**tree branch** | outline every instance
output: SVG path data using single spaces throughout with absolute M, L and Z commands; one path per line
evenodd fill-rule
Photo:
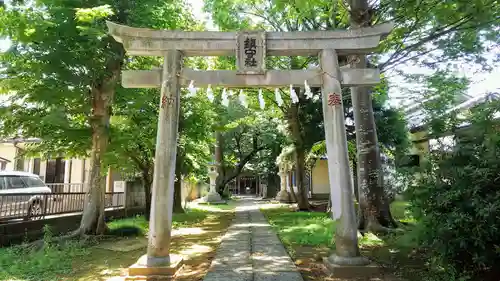
M 455 31 L 471 29 L 475 29 L 484 25 L 489 24 L 489 22 L 485 23 L 482 23 L 466 27 L 467 28 L 460 28 L 465 24 L 469 23 L 472 16 L 471 14 L 463 17 L 458 20 L 451 23 L 447 25 L 429 31 L 429 35 L 422 39 L 420 39 L 416 42 L 392 54 L 390 58 L 385 62 L 379 65 L 380 69 L 384 69 L 388 66 L 393 64 L 402 58 L 406 57 L 413 51 L 417 49 L 425 44 L 437 39 L 450 33 Z M 394 58 L 398 57 L 397 60 Z
M 239 175 L 243 169 L 246 164 L 260 151 L 265 149 L 265 146 L 260 146 L 255 149 L 247 155 L 242 159 L 240 161 L 233 170 L 228 176 L 224 178 L 223 185 L 224 186 Z
M 139 169 L 139 170 L 144 171 L 142 170 L 148 169 L 147 165 L 138 158 L 135 153 L 127 149 L 126 151 L 127 155 L 136 165 Z

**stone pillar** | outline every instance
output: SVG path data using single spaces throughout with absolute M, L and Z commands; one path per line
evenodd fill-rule
M 209 171 L 208 175 L 210 179 L 210 187 L 209 191 L 212 193 L 217 193 L 216 188 L 216 180 L 218 176 L 218 175 L 217 171 L 213 170 L 211 171 Z
M 159 103 L 159 114 L 153 177 L 152 190 L 152 196 L 150 216 L 147 255 L 140 258 L 136 266 L 132 266 L 129 270 L 129 275 L 151 275 L 153 271 L 158 273 L 158 270 L 145 271 L 143 267 L 151 267 L 155 268 L 176 266 L 179 262 L 180 257 L 171 255 L 170 250 L 173 205 L 174 195 L 175 168 L 178 132 L 180 101 L 180 86 L 178 74 L 181 70 L 181 52 L 174 50 L 170 50 L 165 53 L 162 75 L 161 95 Z
M 224 202 L 219 194 L 216 189 L 216 182 L 218 175 L 217 169 L 217 165 L 211 162 L 208 166 L 208 175 L 210 179 L 209 193 L 204 197 L 202 199 L 203 202 L 212 203 L 220 203 Z
M 340 82 L 338 59 L 336 51 L 331 49 L 321 51 L 320 56 L 320 62 L 323 73 L 322 102 L 328 161 L 328 168 L 333 218 L 338 220 L 336 227 L 335 242 L 336 240 L 336 252 L 328 258 L 328 262 L 340 265 L 361 265 L 368 264 L 368 260 L 360 256 L 358 245 L 357 230 L 357 223 L 355 213 L 347 146 L 347 139 L 345 129 L 345 123 Z
M 278 174 L 280 178 L 280 190 L 275 198 L 279 201 L 283 203 L 290 203 L 291 199 L 290 193 L 288 192 L 287 187 L 287 173 L 285 169 L 286 168 L 281 165 L 280 164 L 279 172 Z
M 267 184 L 263 184 L 261 185 L 262 191 L 262 196 L 263 198 L 267 198 Z

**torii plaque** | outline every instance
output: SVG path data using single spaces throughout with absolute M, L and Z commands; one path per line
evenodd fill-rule
M 135 88 L 161 87 L 161 95 L 155 161 L 150 226 L 147 255 L 140 259 L 136 266 L 129 268 L 129 275 L 142 275 L 174 272 L 179 265 L 171 259 L 170 246 L 176 151 L 175 145 L 178 133 L 179 103 L 179 87 L 186 86 L 192 79 L 198 87 L 212 85 L 234 87 L 252 87 L 257 86 L 276 87 L 301 86 L 307 79 L 309 86 L 321 86 L 324 122 L 327 147 L 329 178 L 334 218 L 338 219 L 336 234 L 336 253 L 328 258 L 329 262 L 337 264 L 366 264 L 367 260 L 361 257 L 359 253 L 356 222 L 348 158 L 344 116 L 342 102 L 341 84 L 345 86 L 354 86 L 373 85 L 379 83 L 379 73 L 377 69 L 354 69 L 339 67 L 337 55 L 368 54 L 376 49 L 382 37 L 387 35 L 392 29 L 393 24 L 384 24 L 366 28 L 336 31 L 280 32 L 192 32 L 156 30 L 129 27 L 108 22 L 109 33 L 118 41 L 122 43 L 128 55 L 153 56 L 164 56 L 163 70 L 122 71 L 122 83 L 124 87 Z M 238 71 L 200 71 L 182 68 L 182 56 L 224 56 L 237 54 Z M 311 56 L 319 56 L 321 69 L 299 70 L 265 70 L 265 56 Z
M 259 31 L 244 31 L 238 33 L 237 38 L 237 49 L 236 54 L 237 74 L 244 74 L 248 75 L 253 74 L 259 74 L 261 75 L 265 73 L 265 65 L 266 49 L 265 32 Z

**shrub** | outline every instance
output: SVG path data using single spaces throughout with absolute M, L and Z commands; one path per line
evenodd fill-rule
M 455 144 L 449 151 L 442 150 L 431 152 L 423 175 L 409 193 L 414 213 L 423 229 L 420 233 L 420 241 L 431 253 L 435 259 L 447 272 L 451 276 L 460 276 L 452 280 L 498 280 L 499 270 L 497 266 L 500 261 L 500 127 L 493 117 L 495 109 L 492 105 L 479 108 L 471 117 L 471 127 L 465 132 L 455 132 Z

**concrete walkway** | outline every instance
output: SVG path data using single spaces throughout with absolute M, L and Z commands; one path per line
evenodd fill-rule
M 236 209 L 236 216 L 227 232 L 223 237 L 214 259 L 204 281 L 303 281 L 303 279 L 281 242 L 263 215 L 260 211 L 255 197 L 243 197 L 238 203 Z

